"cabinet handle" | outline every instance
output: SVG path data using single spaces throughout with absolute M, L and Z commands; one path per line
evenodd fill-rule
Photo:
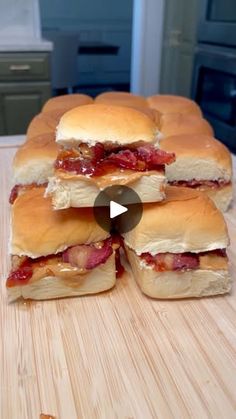
M 10 71 L 29 71 L 31 68 L 31 66 L 27 64 L 13 64 L 9 66 Z

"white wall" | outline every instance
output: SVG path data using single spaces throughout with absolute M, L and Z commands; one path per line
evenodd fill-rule
M 146 96 L 159 92 L 160 81 L 162 41 L 164 14 L 164 0 L 134 0 L 133 11 L 132 45 L 131 72 L 131 91 Z

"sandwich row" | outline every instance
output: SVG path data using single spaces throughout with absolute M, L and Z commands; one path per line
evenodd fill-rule
M 123 270 L 120 261 L 120 254 L 124 252 L 130 263 L 133 274 L 142 291 L 149 296 L 156 298 L 177 298 L 196 297 L 223 294 L 229 291 L 231 286 L 226 249 L 229 243 L 226 225 L 223 217 L 209 198 L 195 190 L 169 186 L 167 190 L 166 200 L 160 203 L 144 204 L 142 219 L 134 229 L 120 236 L 115 236 L 110 232 L 104 231 L 96 222 L 91 208 L 70 208 L 63 211 L 53 211 L 50 197 L 44 198 L 45 191 L 43 187 L 29 189 L 15 200 L 11 210 L 12 226 L 10 249 L 12 256 L 12 267 L 6 283 L 10 302 L 19 298 L 47 299 L 97 293 L 107 290 L 115 286 L 117 276 L 121 275 Z
M 13 165 L 14 172 L 13 179 L 14 185 L 10 199 L 12 203 L 19 192 L 32 185 L 40 185 L 45 184 L 49 181 L 46 194 L 52 196 L 52 202 L 55 209 L 63 209 L 71 207 L 89 207 L 93 205 L 98 193 L 106 187 L 116 184 L 127 185 L 137 192 L 142 202 L 157 202 L 165 199 L 165 189 L 167 181 L 172 185 L 188 187 L 206 192 L 208 196 L 212 198 L 220 210 L 226 211 L 232 199 L 232 166 L 230 153 L 224 145 L 209 135 L 199 134 L 174 135 L 169 137 L 163 137 L 159 126 L 145 114 L 135 109 L 129 107 L 98 104 L 90 104 L 75 108 L 63 114 L 59 121 L 56 133 L 44 133 L 27 140 L 16 154 Z M 35 123 L 40 126 L 39 118 Z

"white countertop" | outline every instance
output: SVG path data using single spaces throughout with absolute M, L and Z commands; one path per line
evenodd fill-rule
M 22 52 L 29 51 L 33 52 L 38 51 L 51 51 L 53 48 L 53 43 L 49 41 L 45 40 L 29 39 L 20 40 L 14 39 L 2 38 L 0 41 L 0 52 Z
M 0 148 L 4 148 L 15 147 L 22 145 L 24 143 L 26 136 L 27 135 L 10 135 L 8 136 L 0 136 Z

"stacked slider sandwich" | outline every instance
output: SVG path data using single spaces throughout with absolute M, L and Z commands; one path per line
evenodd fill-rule
M 11 212 L 11 230 L 10 249 L 12 257 L 11 271 L 7 280 L 7 288 L 10 301 L 20 298 L 45 299 L 88 294 L 104 291 L 114 286 L 118 268 L 117 261 L 117 250 L 119 246 L 110 235 L 96 224 L 93 214 L 92 209 L 71 209 L 57 212 L 53 210 L 50 198 L 45 198 L 45 185 L 53 171 L 53 167 L 58 151 L 58 146 L 55 140 L 55 132 L 43 133 L 32 138 L 27 137 L 27 141 L 17 152 L 14 161 L 14 187 L 11 196 L 12 207 Z M 36 133 L 43 127 L 40 120 L 39 125 L 35 124 L 34 128 Z
M 47 195 L 52 195 L 52 201 L 55 209 L 60 209 L 72 207 L 91 207 L 100 191 L 109 186 L 116 184 L 129 186 L 138 194 L 142 202 L 154 202 L 161 201 L 165 196 L 165 165 L 173 162 L 175 158 L 173 153 L 167 153 L 159 148 L 159 131 L 157 126 L 147 115 L 132 108 L 108 105 L 94 104 L 76 108 L 68 112 L 61 118 L 57 129 L 56 142 L 63 147 L 57 157 L 55 164 L 55 176 L 50 178 L 47 190 Z
M 51 164 L 45 170 L 46 153 L 38 153 L 34 144 L 34 152 L 29 152 L 30 142 L 15 161 L 16 184 L 27 182 L 27 174 L 31 173 L 29 184 L 35 181 L 38 187 L 17 188 L 24 193 L 15 194 L 15 201 L 12 207 L 12 237 L 11 241 L 12 269 L 7 282 L 8 293 L 12 300 L 19 297 L 39 299 L 53 298 L 99 292 L 114 287 L 117 269 L 119 241 L 109 233 L 103 231 L 95 222 L 91 208 L 99 192 L 110 185 L 127 185 L 137 192 L 143 203 L 143 215 L 140 223 L 123 237 L 128 257 L 135 277 L 143 292 L 155 298 L 179 298 L 221 294 L 229 291 L 231 286 L 225 249 L 228 244 L 227 230 L 222 215 L 208 198 L 194 189 L 177 187 L 166 187 L 165 171 L 175 164 L 174 148 L 159 149 L 160 127 L 146 113 L 134 106 L 95 103 L 71 109 L 60 117 L 56 132 L 50 137 L 53 150 L 49 158 Z M 37 226 L 33 234 L 28 225 L 37 219 Z M 48 187 L 40 186 L 49 177 Z M 25 158 L 26 154 L 31 155 L 31 161 Z M 34 140 L 38 145 L 41 140 Z

